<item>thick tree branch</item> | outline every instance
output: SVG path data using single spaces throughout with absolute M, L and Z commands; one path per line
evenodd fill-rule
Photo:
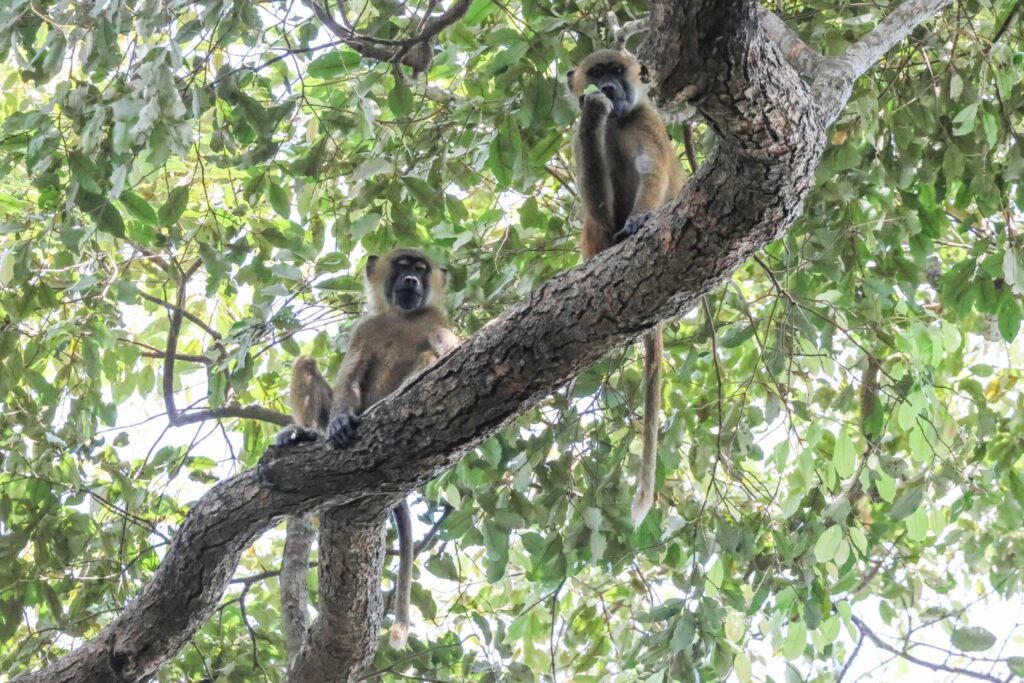
M 349 506 L 334 508 L 322 514 L 320 551 L 322 568 L 329 565 L 330 571 L 320 571 L 320 598 L 323 609 L 310 627 L 306 641 L 291 665 L 287 680 L 297 683 L 324 683 L 349 680 L 371 664 L 376 651 L 383 611 L 380 581 L 384 559 L 387 511 L 366 514 Z
M 408 382 L 403 389 L 363 414 L 360 439 L 341 456 L 323 441 L 268 451 L 257 470 L 240 473 L 213 487 L 189 512 L 151 580 L 118 618 L 82 647 L 40 671 L 15 680 L 78 683 L 144 681 L 181 648 L 215 608 L 244 549 L 262 532 L 286 515 L 341 505 L 352 552 L 322 560 L 356 568 L 348 599 L 359 623 L 315 626 L 310 638 L 330 637 L 329 628 L 347 629 L 353 641 L 346 666 L 356 668 L 371 655 L 379 633 L 379 584 L 366 577 L 378 576 L 383 558 L 383 528 L 386 512 L 411 490 L 455 465 L 463 455 L 611 350 L 634 341 L 656 323 L 681 315 L 762 247 L 785 232 L 798 217 L 824 150 L 824 121 L 807 88 L 757 22 L 757 6 L 748 0 L 652 0 L 650 31 L 641 51 L 646 63 L 659 65 L 655 79 L 663 98 L 691 98 L 722 139 L 677 199 L 649 216 L 638 236 L 543 284 L 524 301 Z
M 280 595 L 281 611 L 288 661 L 293 661 L 305 641 L 307 630 L 307 604 L 309 600 L 307 588 L 307 581 L 309 570 L 309 556 L 314 534 L 312 515 L 298 515 L 287 518 L 287 527 L 280 571 Z

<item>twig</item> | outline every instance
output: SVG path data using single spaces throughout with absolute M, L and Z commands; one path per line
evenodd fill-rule
M 860 650 L 865 638 L 865 631 L 862 630 L 853 651 L 841 670 L 836 680 L 836 683 L 841 683 L 846 674 L 859 653 Z
M 985 54 L 989 54 L 994 47 L 1001 39 L 1006 32 L 1018 13 L 1022 4 L 1020 0 L 1018 0 L 1009 13 L 994 35 L 988 48 Z
M 265 421 L 282 426 L 289 426 L 292 422 L 290 416 L 258 405 L 245 406 L 234 404 L 212 409 L 198 411 L 185 414 L 179 413 L 174 400 L 174 364 L 177 357 L 176 349 L 181 326 L 185 313 L 184 306 L 188 280 L 201 262 L 197 261 L 190 269 L 183 273 L 179 279 L 176 305 L 170 308 L 171 316 L 164 359 L 162 385 L 165 408 L 170 426 L 181 426 L 213 419 L 232 418 L 245 418 Z
M 957 667 L 952 667 L 945 664 L 924 660 L 910 654 L 906 649 L 901 650 L 883 640 L 869 628 L 855 615 L 851 615 L 851 619 L 861 632 L 862 638 L 865 634 L 876 646 L 909 662 L 933 671 L 941 671 L 945 672 L 994 683 L 1004 683 L 1005 679 Z
M 220 340 L 222 335 L 197 316 L 182 308 L 181 312 L 183 316 L 201 328 L 215 340 Z M 139 295 L 144 299 L 173 311 L 177 306 L 140 290 Z

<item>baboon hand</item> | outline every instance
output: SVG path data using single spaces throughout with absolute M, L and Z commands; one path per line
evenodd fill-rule
M 359 422 L 359 417 L 349 409 L 344 408 L 333 417 L 328 428 L 328 437 L 334 446 L 340 448 L 346 448 L 350 446 L 355 442 L 357 429 Z
M 633 236 L 639 232 L 649 221 L 651 217 L 651 213 L 641 213 L 630 216 L 627 220 L 623 228 L 616 233 L 613 237 L 615 243 L 621 242 L 628 238 Z
M 314 441 L 321 437 L 317 431 L 295 425 L 291 425 L 278 433 L 275 437 L 275 445 L 281 447 L 287 447 L 298 443 Z

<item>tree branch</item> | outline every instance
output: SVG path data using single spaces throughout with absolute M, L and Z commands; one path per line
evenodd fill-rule
M 916 665 L 935 671 L 940 671 L 994 683 L 1005 683 L 1006 679 L 991 675 L 975 672 L 971 670 L 957 667 L 952 667 L 942 663 L 927 661 L 910 654 L 907 649 L 900 649 L 885 641 L 875 633 L 860 619 L 856 615 L 851 615 L 852 620 L 863 636 L 865 635 L 878 647 Z
M 318 0 L 303 0 L 322 24 L 348 46 L 365 57 L 385 62 L 404 63 L 418 73 L 425 71 L 429 66 L 432 59 L 431 42 L 436 35 L 462 18 L 468 10 L 472 0 L 459 0 L 439 16 L 432 18 L 425 18 L 417 35 L 412 38 L 403 40 L 389 40 L 359 34 L 349 25 L 338 22 L 327 8 Z
M 839 116 L 850 96 L 854 82 L 891 49 L 906 38 L 921 23 L 949 4 L 952 0 L 906 0 L 881 21 L 875 28 L 851 46 L 839 57 L 823 61 L 815 73 L 812 86 L 827 124 L 831 124 Z
M 197 316 L 181 307 L 182 315 L 205 331 L 213 340 L 221 340 L 222 335 Z M 175 305 L 140 290 L 138 293 L 143 298 L 151 302 L 173 311 L 177 308 Z
M 177 409 L 174 397 L 174 364 L 177 357 L 177 344 L 183 320 L 186 316 L 185 305 L 188 278 L 195 272 L 196 265 L 179 277 L 176 305 L 165 304 L 171 314 L 164 357 L 162 384 L 164 402 L 169 424 L 176 427 L 213 419 L 234 418 L 246 418 L 268 422 L 282 426 L 286 426 L 292 423 L 290 416 L 258 405 L 245 406 L 232 404 L 217 408 L 181 413 Z
M 293 423 L 290 416 L 275 410 L 256 405 L 229 404 L 221 407 L 181 413 L 177 413 L 173 419 L 169 418 L 168 422 L 173 426 L 181 426 L 211 420 L 230 418 L 238 418 L 258 420 L 281 426 L 287 426 Z
M 763 7 L 759 7 L 758 16 L 762 25 L 768 34 L 779 46 L 787 60 L 802 75 L 813 77 L 817 72 L 825 59 L 818 51 L 810 47 L 780 18 L 775 14 Z
M 630 21 L 623 25 L 619 24 L 617 16 L 613 11 L 606 12 L 606 21 L 611 39 L 613 49 L 622 50 L 626 50 L 626 43 L 630 37 L 640 32 L 646 31 L 649 27 L 649 23 L 647 19 L 639 19 Z
M 887 16 L 870 32 L 848 48 L 840 58 L 850 66 L 852 79 L 859 78 L 897 44 L 901 42 L 921 23 L 932 16 L 939 10 L 951 2 L 951 0 L 907 0 Z
M 325 683 L 349 680 L 372 663 L 376 651 L 383 611 L 380 583 L 385 553 L 386 526 L 388 511 L 378 511 L 368 515 L 349 506 L 330 509 L 321 516 L 320 616 L 310 626 L 305 643 L 292 663 L 287 680 L 296 683 Z
M 314 534 L 311 514 L 288 517 L 287 527 L 280 571 L 280 594 L 281 612 L 288 662 L 293 661 L 305 641 L 307 630 L 307 604 L 309 600 L 307 588 L 307 581 L 309 570 L 309 556 Z

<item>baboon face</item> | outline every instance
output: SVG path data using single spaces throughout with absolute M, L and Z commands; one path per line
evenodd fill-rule
M 598 50 L 587 57 L 580 66 L 566 74 L 570 90 L 575 95 L 582 107 L 586 89 L 593 85 L 612 102 L 611 116 L 616 118 L 628 115 L 636 105 L 641 81 L 639 64 L 632 56 L 624 52 L 613 50 Z
M 429 288 L 429 280 L 430 266 L 424 260 L 412 257 L 402 256 L 392 262 L 391 272 L 389 273 L 387 290 L 392 304 L 403 311 L 411 311 L 421 308 L 426 301 Z
M 442 296 L 446 279 L 446 272 L 444 268 L 436 267 L 424 253 L 415 249 L 398 249 L 391 252 L 381 264 L 379 257 L 371 256 L 367 268 L 367 279 L 377 285 L 384 296 L 388 306 L 400 312 L 413 312 L 432 304 Z

